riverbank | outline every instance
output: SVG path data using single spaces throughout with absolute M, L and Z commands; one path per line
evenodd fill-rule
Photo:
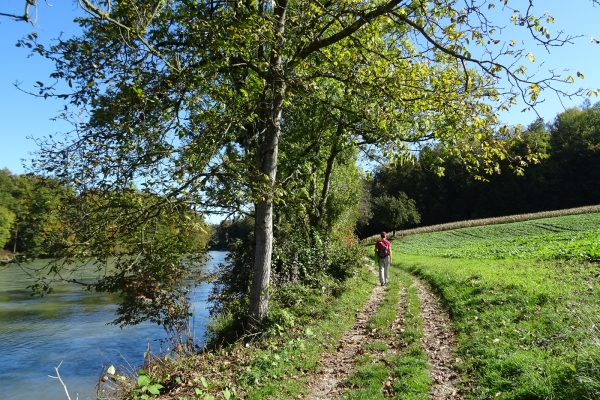
M 173 358 L 155 357 L 138 374 L 123 380 L 119 371 L 110 378 L 106 374 L 107 390 L 99 398 L 115 400 L 137 398 L 146 395 L 157 400 L 208 399 L 296 399 L 329 400 L 337 398 L 383 400 L 389 397 L 416 400 L 432 399 L 437 400 L 461 399 L 459 376 L 453 368 L 452 346 L 454 342 L 448 316 L 429 289 L 417 279 L 407 274 L 395 263 L 390 269 L 390 285 L 379 285 L 375 264 L 370 260 L 366 260 L 354 277 L 345 281 L 334 294 L 317 289 L 313 294 L 303 293 L 303 300 L 289 309 L 287 322 L 280 319 L 274 326 L 275 330 L 265 331 L 261 337 L 247 337 L 231 345 L 205 351 L 197 355 Z M 272 307 L 272 314 L 280 315 L 282 310 Z M 305 312 L 307 319 L 300 317 Z
M 41 399 L 65 399 L 63 386 L 55 379 L 50 379 L 48 375 L 57 376 L 54 367 L 60 365 L 59 373 L 74 400 L 77 394 L 80 399 L 96 399 L 95 387 L 104 369 L 111 365 L 135 373 L 144 362 L 144 353 L 150 344 L 153 353 L 161 353 L 161 339 L 167 337 L 163 327 L 149 322 L 122 328 L 106 324 L 115 318 L 115 308 L 119 298 L 115 295 L 85 291 L 73 284 L 56 283 L 54 292 L 42 298 L 30 295 L 31 278 L 18 265 L 8 265 L 0 268 L 0 351 L 3 363 L 11 367 L 0 370 L 0 381 L 4 383 L 0 399 L 20 400 Z M 209 282 L 195 288 L 190 297 L 192 302 L 194 335 L 201 346 L 209 314 L 206 308 L 207 300 L 211 287 Z M 211 252 L 206 268 L 210 271 L 225 260 L 226 252 Z M 30 268 L 44 267 L 48 260 L 39 260 L 31 263 Z

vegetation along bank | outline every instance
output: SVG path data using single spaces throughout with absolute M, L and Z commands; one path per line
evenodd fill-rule
M 355 399 L 399 398 L 404 399 L 454 398 L 475 399 L 594 399 L 600 397 L 600 350 L 597 324 L 600 307 L 600 269 L 597 265 L 600 212 L 412 235 L 393 242 L 395 256 L 389 285 L 362 329 L 365 335 L 352 351 L 351 369 L 336 385 L 336 396 Z M 259 337 L 245 337 L 229 346 L 217 341 L 198 355 L 178 358 L 155 358 L 146 367 L 143 380 L 114 383 L 104 388 L 121 398 L 136 398 L 156 384 L 158 399 L 203 398 L 315 398 L 313 388 L 323 372 L 322 353 L 331 353 L 340 358 L 347 344 L 341 337 L 361 316 L 363 304 L 376 286 L 375 275 L 368 269 L 369 261 L 364 260 L 343 285 L 323 280 L 323 287 L 310 289 L 293 286 L 277 295 L 264 334 Z M 433 373 L 437 364 L 426 351 L 429 345 L 436 349 L 436 339 L 426 339 L 425 322 L 432 318 L 418 293 L 421 290 L 432 291 L 441 301 L 440 313 L 449 312 L 449 328 L 455 334 L 451 347 L 450 370 L 443 379 Z M 440 392 L 440 382 L 454 381 L 454 392 Z M 426 285 L 421 289 L 416 276 Z

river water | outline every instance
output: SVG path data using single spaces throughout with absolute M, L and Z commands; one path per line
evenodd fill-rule
M 57 379 L 52 379 L 48 375 L 56 376 L 54 368 L 62 362 L 59 370 L 61 377 L 67 386 L 72 399 L 95 399 L 95 386 L 102 371 L 102 366 L 112 365 L 119 366 L 129 371 L 134 371 L 143 363 L 143 355 L 150 343 L 153 353 L 158 353 L 160 349 L 159 339 L 164 339 L 166 335 L 162 327 L 148 323 L 122 328 L 106 324 L 115 318 L 116 297 L 84 291 L 73 285 L 57 285 L 54 293 L 43 298 L 31 297 L 26 287 L 32 282 L 19 267 L 0 267 L 0 400 L 66 399 L 63 387 Z M 206 301 L 210 288 L 210 284 L 201 284 L 192 295 L 194 317 L 193 324 L 197 343 L 202 341 L 208 316 Z M 227 252 L 209 252 L 211 258 L 205 268 L 210 269 L 223 262 Z

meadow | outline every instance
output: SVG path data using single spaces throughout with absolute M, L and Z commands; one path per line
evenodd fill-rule
M 457 335 L 456 366 L 465 379 L 464 390 L 469 399 L 600 399 L 600 269 L 598 265 L 600 233 L 600 213 L 533 220 L 508 224 L 483 226 L 408 236 L 394 242 L 394 257 L 396 265 L 426 281 L 440 297 L 451 315 Z

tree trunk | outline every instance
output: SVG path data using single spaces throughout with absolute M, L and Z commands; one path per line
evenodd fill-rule
M 259 145 L 258 166 L 261 173 L 268 178 L 268 190 L 261 190 L 263 199 L 255 204 L 255 249 L 252 284 L 251 288 L 248 321 L 249 328 L 255 328 L 263 317 L 268 313 L 269 292 L 273 238 L 273 190 L 276 180 L 278 149 L 279 140 L 281 133 L 281 123 L 283 107 L 283 103 L 286 87 L 281 66 L 281 57 L 274 51 L 270 59 L 271 75 L 265 98 L 267 114 L 266 129 Z M 282 41 L 283 37 L 286 8 L 286 2 L 280 0 L 274 9 L 278 20 L 274 34 Z
M 331 179 L 333 172 L 333 168 L 335 160 L 340 151 L 337 146 L 340 138 L 343 133 L 343 124 L 341 120 L 338 123 L 337 133 L 332 143 L 329 156 L 327 161 L 322 190 L 318 206 L 317 207 L 317 212 L 315 224 L 318 229 L 323 228 L 324 223 L 325 209 L 329 194 L 331 183 Z

